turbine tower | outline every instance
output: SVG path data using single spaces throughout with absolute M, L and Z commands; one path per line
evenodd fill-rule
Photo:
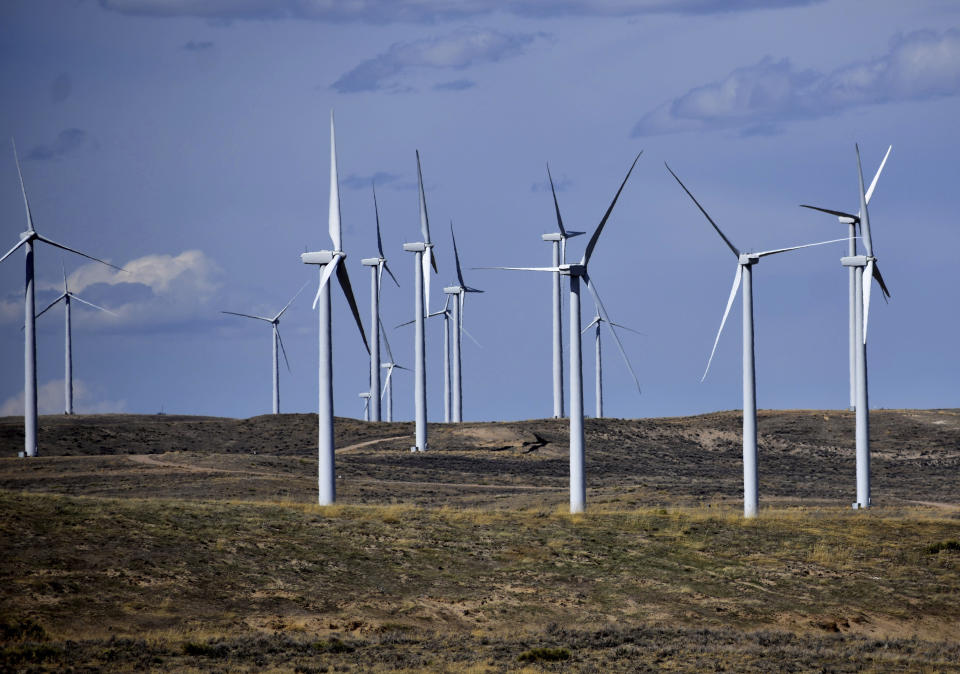
M 422 241 L 402 244 L 404 250 L 415 254 L 415 346 L 415 444 L 410 451 L 426 451 L 428 447 L 427 442 L 427 411 L 425 341 L 424 320 L 429 311 L 430 267 L 437 273 L 437 267 L 430 236 L 428 219 L 419 153 L 416 151 L 419 193 L 419 207 Z
M 363 405 L 363 409 L 364 421 L 370 422 L 370 405 L 371 393 L 368 391 L 359 393 L 358 396 L 364 401 Z
M 341 230 L 341 220 L 333 112 L 331 111 L 330 125 L 331 141 L 331 163 L 328 229 L 333 249 L 302 253 L 301 259 L 304 264 L 314 264 L 320 267 L 319 287 L 313 305 L 318 311 L 319 335 L 319 357 L 318 378 L 319 382 L 318 419 L 318 499 L 320 506 L 334 503 L 336 498 L 334 460 L 333 415 L 333 364 L 330 295 L 330 278 L 335 272 L 340 286 L 347 300 L 367 351 L 370 350 L 365 334 L 346 268 L 342 263 L 347 254 L 342 251 Z
M 37 453 L 37 379 L 36 360 L 34 262 L 34 241 L 40 241 L 63 250 L 74 253 L 121 271 L 125 270 L 95 257 L 53 241 L 39 234 L 35 229 L 15 144 L 11 139 L 16 164 L 26 211 L 27 230 L 20 234 L 20 240 L 6 253 L 0 259 L 0 264 L 15 251 L 23 245 L 25 254 L 24 361 L 24 412 L 25 432 L 23 457 L 35 457 Z
M 272 325 L 272 355 L 271 359 L 272 373 L 272 414 L 280 414 L 279 356 L 278 350 L 282 354 L 289 373 L 291 369 L 279 330 L 279 323 L 282 316 L 292 303 L 309 283 L 308 280 L 278 313 L 272 317 L 266 317 L 222 310 L 221 313 L 263 321 Z
M 582 330 L 580 334 L 584 334 L 593 327 L 595 331 L 595 418 L 603 418 L 603 392 L 601 330 L 601 324 L 606 324 L 616 338 L 615 327 L 641 335 L 636 330 L 608 320 L 602 316 L 598 306 L 593 321 Z M 625 353 L 621 351 L 629 371 L 633 377 L 640 393 L 640 388 L 638 379 Z
M 754 358 L 754 338 L 752 268 L 763 257 L 776 254 L 845 240 L 840 239 L 753 253 L 744 253 L 735 247 L 675 173 L 667 164 L 667 169 L 707 219 L 737 259 L 737 268 L 733 284 L 707 366 L 701 381 L 706 378 L 722 331 L 741 282 L 743 287 L 742 295 L 743 311 L 742 346 L 743 444 L 744 498 L 744 517 L 752 518 L 758 514 L 757 432 L 756 380 Z
M 856 255 L 856 248 L 851 246 L 848 256 L 841 258 L 841 264 L 849 268 L 853 275 L 854 343 L 854 355 L 856 435 L 856 502 L 851 505 L 855 509 L 869 508 L 871 504 L 868 382 L 866 345 L 870 298 L 873 279 L 877 281 L 885 300 L 890 294 L 877 265 L 873 249 L 868 210 L 868 203 L 892 147 L 889 147 L 869 188 L 865 193 L 859 149 L 856 145 L 860 209 L 857 215 L 815 207 L 808 207 L 838 216 L 842 222 L 849 224 L 852 232 L 854 227 L 860 224 L 866 255 Z
M 848 312 L 849 344 L 849 377 L 850 399 L 849 406 L 852 411 L 856 406 L 857 376 L 856 372 L 857 346 L 856 290 L 857 284 L 857 274 L 855 266 L 848 266 L 849 300 Z M 801 207 L 815 210 L 837 216 L 840 223 L 848 225 L 849 230 L 848 241 L 848 256 L 853 257 L 857 255 L 857 227 L 860 223 L 860 214 L 854 215 L 838 211 L 802 204 Z M 893 146 L 889 146 L 887 151 L 865 195 L 865 200 L 868 204 Z
M 453 246 L 458 284 L 443 288 L 449 299 L 454 296 L 453 307 L 453 321 L 452 356 L 448 354 L 448 359 L 452 357 L 452 422 L 457 423 L 462 422 L 462 370 L 461 351 L 463 327 L 463 316 L 465 297 L 467 293 L 482 293 L 483 291 L 466 285 L 463 278 L 452 222 L 450 228 Z
M 387 264 L 384 254 L 382 242 L 375 188 L 373 187 L 378 253 L 378 257 L 361 259 L 361 263 L 371 269 L 371 318 L 370 367 L 370 395 L 367 399 L 370 421 L 381 421 L 380 353 L 380 293 L 382 274 L 385 269 L 399 289 L 399 283 Z
M 64 292 L 36 315 L 37 319 L 62 300 L 64 301 L 65 313 L 65 375 L 64 379 L 65 391 L 65 414 L 70 415 L 74 414 L 73 399 L 73 381 L 72 332 L 71 305 L 72 299 L 117 317 L 116 313 L 85 300 L 73 293 L 69 290 L 65 270 L 62 266 L 64 286 Z
M 569 278 L 570 290 L 570 343 L 569 347 L 570 379 L 570 513 L 579 513 L 585 510 L 586 492 L 584 470 L 584 430 L 581 337 L 580 287 L 581 279 L 591 293 L 601 314 L 609 320 L 606 310 L 588 273 L 588 264 L 599 237 L 625 185 L 642 153 L 637 155 L 604 215 L 590 239 L 580 262 L 572 264 L 566 263 L 551 267 L 479 267 L 483 269 L 498 269 L 558 273 Z
M 562 318 L 561 272 L 555 272 L 552 278 L 552 353 L 553 375 L 553 418 L 560 418 L 564 417 Z M 562 264 L 566 264 L 565 253 L 567 239 L 584 234 L 584 232 L 566 230 L 563 224 L 554 185 L 548 163 L 547 171 L 554 203 L 558 226 L 558 232 L 541 235 L 542 240 L 552 242 L 552 265 L 557 268 Z

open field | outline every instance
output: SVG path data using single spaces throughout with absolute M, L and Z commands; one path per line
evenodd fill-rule
M 410 454 L 412 425 L 337 420 L 339 506 L 316 507 L 315 415 L 238 419 L 120 415 L 40 418 L 40 459 L 0 458 L 3 555 L 0 561 L 1 668 L 10 670 L 165 669 L 184 671 L 512 670 L 599 671 L 672 670 L 683 671 L 960 671 L 960 411 L 878 411 L 872 414 L 874 502 L 871 512 L 849 511 L 853 486 L 852 415 L 847 412 L 760 412 L 761 517 L 747 523 L 740 518 L 739 414 L 721 413 L 688 418 L 587 421 L 588 508 L 586 516 L 566 515 L 566 423 L 552 420 L 431 427 L 431 453 Z M 22 447 L 21 419 L 0 419 L 1 454 L 9 457 Z

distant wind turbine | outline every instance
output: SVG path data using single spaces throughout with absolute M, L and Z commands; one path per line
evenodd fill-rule
M 64 292 L 54 300 L 45 308 L 36 315 L 37 319 L 62 300 L 64 301 L 65 315 L 65 375 L 64 379 L 65 391 L 65 414 L 70 415 L 74 414 L 73 399 L 73 375 L 71 303 L 72 299 L 117 317 L 116 313 L 83 299 L 70 291 L 68 287 L 67 277 L 62 266 L 64 286 Z
M 357 394 L 364 401 L 363 405 L 363 409 L 364 421 L 370 421 L 370 405 L 371 393 L 368 391 Z
M 856 255 L 856 248 L 851 237 L 850 254 L 840 260 L 842 265 L 848 267 L 852 273 L 854 346 L 854 355 L 856 435 L 856 501 L 853 505 L 854 509 L 868 508 L 871 504 L 869 430 L 869 408 L 866 345 L 871 290 L 873 279 L 877 281 L 885 300 L 890 294 L 877 265 L 873 249 L 868 210 L 868 203 L 892 148 L 890 146 L 869 188 L 865 193 L 859 149 L 856 145 L 860 208 L 857 215 L 810 206 L 805 207 L 839 216 L 841 222 L 849 224 L 852 235 L 856 224 L 860 225 L 867 255 Z
M 455 260 L 456 272 L 458 281 L 457 285 L 445 287 L 444 291 L 448 297 L 455 297 L 453 304 L 453 320 L 452 353 L 449 357 L 452 359 L 452 422 L 457 423 L 462 422 L 463 403 L 462 398 L 462 370 L 461 349 L 462 335 L 464 331 L 463 323 L 464 319 L 463 315 L 466 293 L 481 293 L 485 291 L 467 286 L 463 278 L 453 226 L 452 220 L 450 228 Z
M 406 370 L 410 369 L 396 363 L 381 319 L 380 326 L 384 345 L 387 351 L 388 361 L 381 363 L 381 368 L 386 369 L 387 373 L 381 395 L 381 401 L 386 397 L 386 421 L 393 422 L 392 376 L 395 369 Z
M 482 269 L 497 269 L 559 273 L 569 278 L 570 288 L 570 399 L 570 513 L 579 513 L 585 510 L 586 492 L 584 470 L 584 430 L 581 335 L 580 286 L 581 278 L 591 293 L 601 314 L 608 319 L 605 308 L 588 274 L 588 264 L 601 233 L 642 152 L 637 155 L 604 215 L 590 238 L 581 261 L 577 264 L 564 263 L 554 267 L 478 267 Z M 619 338 L 614 335 L 619 345 Z
M 849 295 L 848 314 L 849 342 L 849 367 L 850 409 L 855 409 L 856 403 L 857 376 L 856 371 L 857 336 L 856 299 L 857 273 L 855 266 L 848 266 Z M 802 204 L 801 207 L 815 210 L 837 216 L 840 223 L 848 225 L 849 229 L 848 244 L 848 257 L 857 256 L 857 227 L 860 223 L 860 214 L 855 215 L 810 205 Z M 889 146 L 887 151 L 865 195 L 865 200 L 868 204 L 893 146 Z
M 415 444 L 410 450 L 415 451 L 424 451 L 428 450 L 427 437 L 427 408 L 424 318 L 429 312 L 430 266 L 437 272 L 436 260 L 430 238 L 429 225 L 419 152 L 416 152 L 419 190 L 419 206 L 422 241 L 402 244 L 404 250 L 415 254 L 415 338 Z
M 272 368 L 273 414 L 280 414 L 280 399 L 278 347 L 290 372 L 290 366 L 279 330 L 280 318 L 309 283 L 308 280 L 278 313 L 272 317 L 266 317 L 222 310 L 221 313 L 253 319 L 269 323 L 272 327 Z
M 845 240 L 840 239 L 752 253 L 743 253 L 735 247 L 675 173 L 667 164 L 667 169 L 707 219 L 731 251 L 738 258 L 737 268 L 733 284 L 707 366 L 701 381 L 706 378 L 722 331 L 739 287 L 742 280 L 743 326 L 742 337 L 743 381 L 742 385 L 743 403 L 743 459 L 744 481 L 744 516 L 750 519 L 758 514 L 757 430 L 756 382 L 754 359 L 754 338 L 752 268 L 763 257 L 776 254 Z
M 369 409 L 369 416 L 372 421 L 381 421 L 380 354 L 380 293 L 382 274 L 385 269 L 399 289 L 399 283 L 387 264 L 383 249 L 375 189 L 372 185 L 377 237 L 378 257 L 361 259 L 361 263 L 371 269 L 371 318 L 370 365 L 370 396 L 367 400 Z
M 16 150 L 15 142 L 11 139 L 16 164 L 26 211 L 27 230 L 21 234 L 18 243 L 0 258 L 0 263 L 23 245 L 25 252 L 25 272 L 24 369 L 25 441 L 23 457 L 35 457 L 37 453 L 37 381 L 36 358 L 34 265 L 34 241 L 40 241 L 52 246 L 74 253 L 121 271 L 125 270 L 95 257 L 53 241 L 37 233 L 34 226 L 32 215 Z
M 584 334 L 591 328 L 595 328 L 595 418 L 603 418 L 603 388 L 602 365 L 601 324 L 606 324 L 611 331 L 615 335 L 614 327 L 629 331 L 641 335 L 638 331 L 620 324 L 608 320 L 602 316 L 598 306 L 594 319 L 580 333 Z M 627 365 L 628 369 L 638 386 L 638 392 L 640 391 L 638 379 L 625 353 L 621 352 Z
M 333 360 L 331 327 L 330 278 L 336 271 L 337 279 L 351 309 L 365 346 L 369 350 L 358 308 L 352 290 L 346 266 L 342 263 L 347 256 L 342 249 L 340 204 L 335 137 L 334 118 L 331 110 L 330 126 L 331 140 L 331 163 L 328 229 L 333 249 L 302 253 L 301 259 L 304 264 L 314 264 L 320 267 L 319 287 L 313 305 L 318 311 L 319 333 L 319 365 L 318 369 L 319 389 L 318 414 L 318 498 L 320 506 L 334 503 L 336 498 L 334 460 L 333 415 Z
M 552 353 L 553 375 L 553 418 L 560 418 L 564 417 L 564 395 L 563 372 L 562 312 L 561 275 L 559 271 L 552 276 Z M 584 234 L 584 232 L 566 230 L 562 221 L 555 188 L 548 164 L 547 171 L 554 203 L 558 227 L 558 232 L 542 235 L 542 240 L 552 242 L 553 252 L 552 263 L 555 268 L 566 263 L 565 251 L 567 239 Z

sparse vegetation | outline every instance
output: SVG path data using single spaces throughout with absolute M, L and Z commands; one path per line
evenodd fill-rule
M 564 661 L 570 659 L 570 652 L 564 648 L 553 648 L 542 647 L 529 650 L 518 656 L 518 660 L 522 662 L 555 662 Z

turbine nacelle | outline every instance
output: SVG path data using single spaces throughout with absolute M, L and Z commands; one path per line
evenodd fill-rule
M 361 264 L 365 266 L 378 266 L 386 261 L 385 258 L 361 258 Z
M 558 267 L 559 273 L 566 276 L 586 276 L 586 265 L 573 263 L 571 264 L 563 264 Z
M 433 248 L 432 244 L 421 242 L 415 242 L 411 243 L 403 243 L 403 250 L 407 252 L 425 252 L 429 248 Z
M 302 263 L 307 264 L 326 265 L 331 263 L 337 257 L 345 258 L 346 254 L 341 251 L 334 251 L 320 250 L 322 251 L 306 252 L 300 255 Z
M 741 265 L 753 265 L 758 263 L 760 259 L 760 255 L 753 253 L 741 253 L 738 257 L 738 263 Z

